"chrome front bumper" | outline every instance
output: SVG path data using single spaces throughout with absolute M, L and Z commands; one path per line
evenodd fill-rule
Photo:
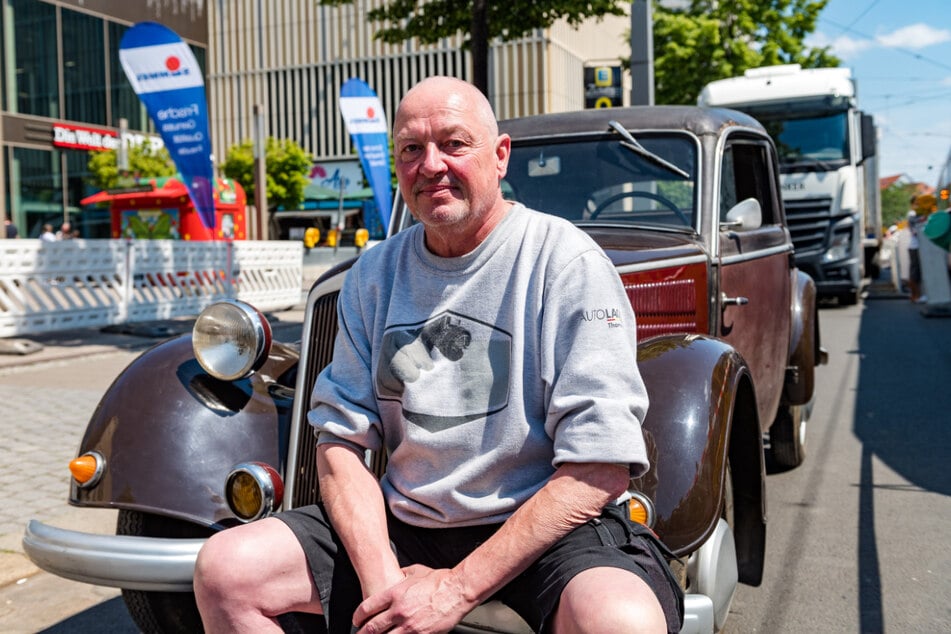
M 57 576 L 89 584 L 145 591 L 191 592 L 196 556 L 206 539 L 176 539 L 130 536 L 105 535 L 79 532 L 47 525 L 32 519 L 28 524 L 22 541 L 25 552 L 38 567 Z M 714 609 L 712 600 L 705 595 L 689 594 L 685 597 L 685 618 L 682 634 L 712 634 L 714 630 Z M 503 630 L 495 629 L 485 630 L 486 624 L 479 622 L 486 618 L 496 627 L 501 624 L 498 615 L 481 606 L 482 619 L 470 614 L 474 629 L 465 629 L 465 623 L 459 631 L 522 631 L 517 627 Z M 499 605 L 496 609 L 508 610 Z
M 96 585 L 148 591 L 170 591 L 191 592 L 196 555 L 206 540 L 201 538 L 179 539 L 91 534 L 64 529 L 47 525 L 32 519 L 28 524 L 22 542 L 24 551 L 39 568 L 64 578 Z

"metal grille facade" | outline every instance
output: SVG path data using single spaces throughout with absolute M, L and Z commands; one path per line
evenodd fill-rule
M 324 160 L 354 157 L 337 103 L 341 85 L 352 76 L 362 78 L 377 92 L 390 122 L 402 95 L 424 77 L 443 74 L 470 80 L 470 55 L 462 47 L 462 37 L 446 38 L 435 45 L 422 46 L 414 41 L 395 45 L 386 44 L 372 38 L 378 25 L 366 19 L 366 13 L 383 0 L 357 0 L 354 4 L 338 8 L 321 6 L 314 0 L 217 0 L 208 3 L 209 35 L 208 57 L 210 122 L 216 162 L 222 161 L 228 148 L 254 137 L 254 104 L 265 107 L 266 136 L 294 140 L 316 157 Z M 577 109 L 584 106 L 583 71 L 586 62 L 616 60 L 629 52 L 623 33 L 630 27 L 628 18 L 609 17 L 602 21 L 591 21 L 577 30 L 560 23 L 514 43 L 495 43 L 490 50 L 489 81 L 493 104 L 500 119 Z

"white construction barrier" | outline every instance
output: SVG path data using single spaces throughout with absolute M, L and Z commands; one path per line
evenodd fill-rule
M 50 243 L 22 239 L 0 241 L 0 338 L 80 327 L 94 327 L 195 315 L 212 302 L 226 298 L 242 299 L 265 311 L 287 308 L 300 302 L 304 247 L 297 241 L 196 242 L 163 240 L 72 240 Z

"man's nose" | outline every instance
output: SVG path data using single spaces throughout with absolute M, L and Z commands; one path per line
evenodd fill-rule
M 442 173 L 447 169 L 442 154 L 437 145 L 433 144 L 425 144 L 423 152 L 423 156 L 421 166 L 421 170 L 428 176 Z

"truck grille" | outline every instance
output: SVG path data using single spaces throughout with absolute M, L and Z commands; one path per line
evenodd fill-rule
M 821 251 L 826 243 L 831 220 L 832 197 L 817 197 L 794 200 L 784 200 L 784 204 L 788 227 L 790 231 L 796 255 L 800 256 L 806 253 L 817 252 Z

